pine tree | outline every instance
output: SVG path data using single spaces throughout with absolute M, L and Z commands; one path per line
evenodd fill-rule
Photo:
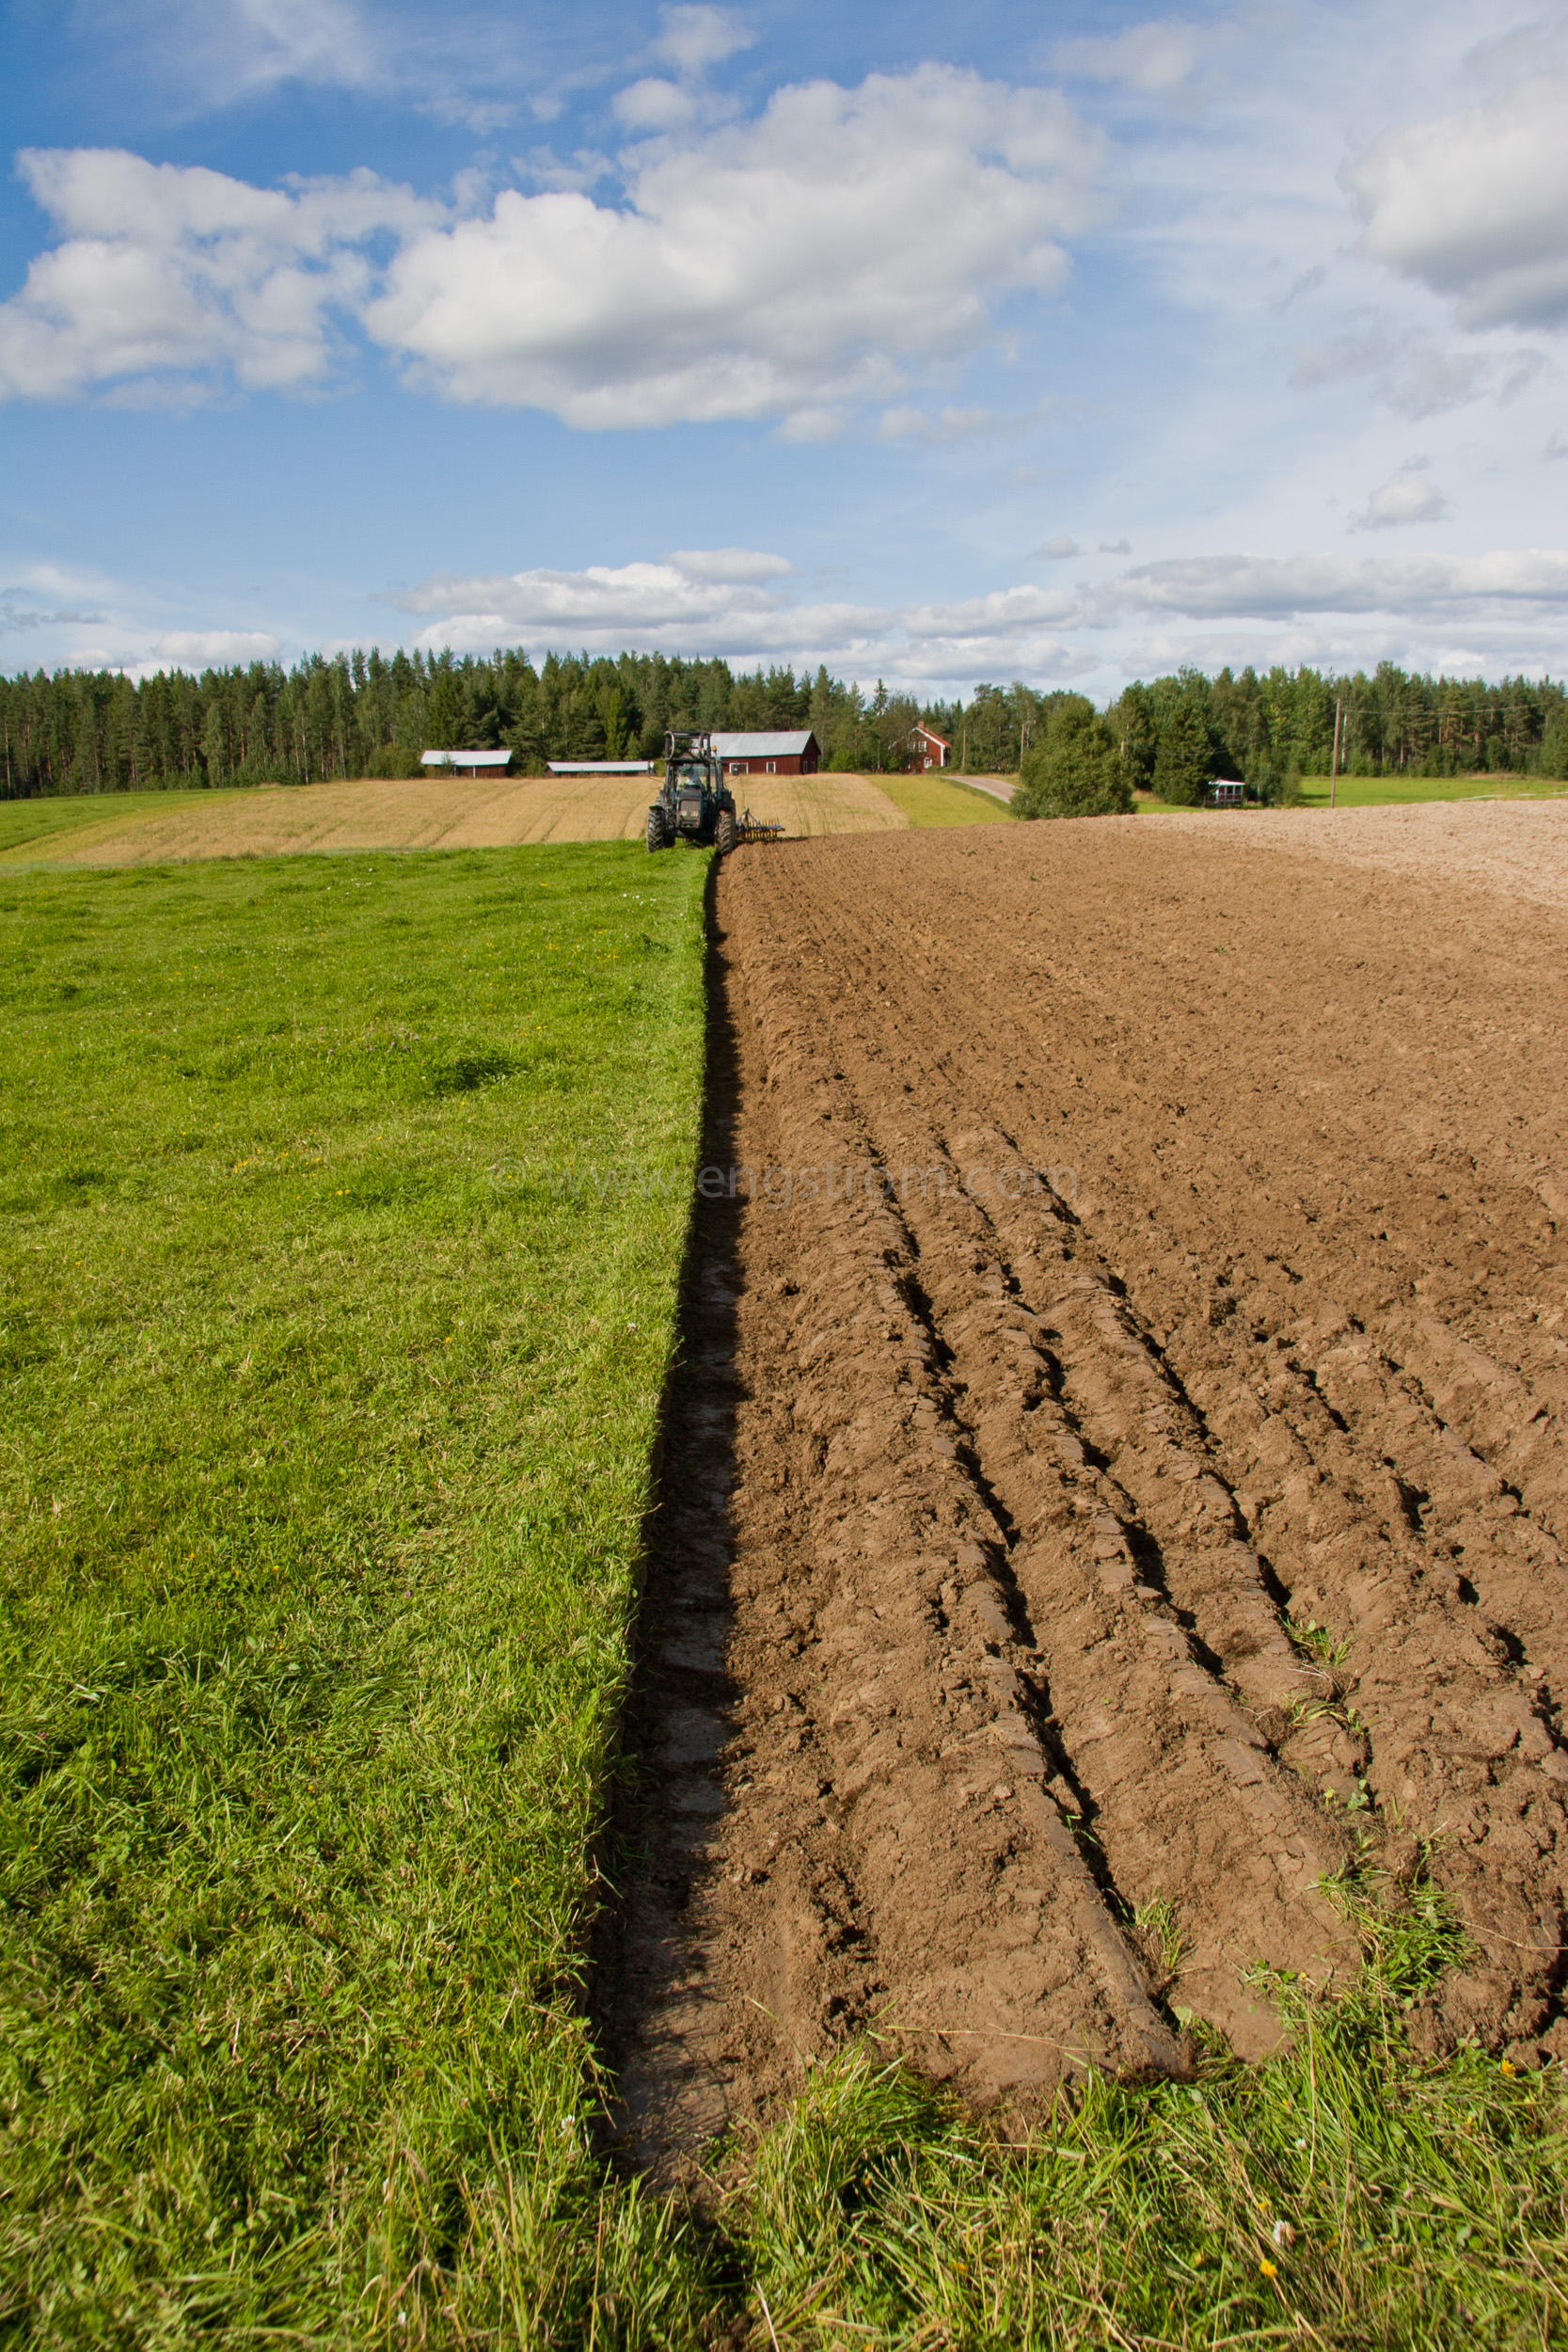
M 1152 777 L 1154 793 L 1169 804 L 1191 806 L 1200 803 L 1212 771 L 1208 732 L 1188 696 L 1179 695 L 1161 718 Z

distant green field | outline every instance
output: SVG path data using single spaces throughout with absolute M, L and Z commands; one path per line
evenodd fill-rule
M 873 780 L 918 829 L 1011 820 L 1007 806 L 979 788 L 936 774 L 878 775 Z
M 1560 797 L 1568 792 L 1568 782 L 1535 776 L 1488 775 L 1454 778 L 1338 777 L 1333 804 L 1341 807 L 1405 804 L 1485 799 Z M 1300 806 L 1329 808 L 1330 788 L 1327 777 L 1309 777 L 1302 779 Z M 1148 813 L 1183 814 L 1190 812 L 1148 794 L 1137 795 L 1137 807 Z
M 592 2282 L 595 2233 L 562 2227 L 574 2197 L 594 2212 L 585 2032 L 577 2005 L 593 1836 L 617 1717 L 655 1414 L 671 1350 L 703 1066 L 702 858 L 609 846 L 0 876 L 0 952 L 8 1014 L 0 1041 L 0 2337 L 20 2344 L 423 2341 L 454 2275 L 484 2321 Z
M 1519 797 L 1557 797 L 1568 792 L 1568 784 L 1545 777 L 1490 774 L 1457 778 L 1340 777 L 1335 788 L 1335 803 L 1341 807 Z M 1303 778 L 1301 789 L 1302 805 L 1328 807 L 1331 790 L 1327 777 Z

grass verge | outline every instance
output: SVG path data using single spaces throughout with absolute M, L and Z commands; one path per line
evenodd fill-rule
M 404 2343 L 580 2305 L 620 2229 L 642 2264 L 670 2224 L 636 2199 L 602 2209 L 587 2136 L 591 2063 L 576 1999 L 594 1830 L 618 1706 L 653 1423 L 671 1349 L 702 1073 L 702 859 L 612 847 L 16 875 L 0 883 L 8 1018 L 1 1037 L 4 1432 L 0 1488 L 0 2335 L 35 2344 L 188 2344 L 221 2336 Z
M 737 2300 L 755 2345 L 990 2346 L 1549 2345 L 1568 2335 L 1563 2235 L 1568 2216 L 1568 2116 L 1556 2074 L 1520 2075 L 1472 2048 L 1442 2065 L 1424 2065 L 1411 2046 L 1412 2019 L 1461 1944 L 1438 1897 L 1420 1882 L 1393 1895 L 1351 1884 L 1339 1890 L 1367 1954 L 1360 1981 L 1334 2001 L 1277 1980 L 1269 1987 L 1291 2029 L 1286 2053 L 1255 2069 L 1200 2046 L 1193 2082 L 1135 2088 L 1092 2078 L 1038 2131 L 1009 2139 L 960 2117 L 928 2090 L 863 2051 L 829 2069 L 762 2148 L 727 2214 Z

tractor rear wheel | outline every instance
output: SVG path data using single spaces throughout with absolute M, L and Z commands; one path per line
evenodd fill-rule
M 736 846 L 736 827 L 735 816 L 731 810 L 724 810 L 720 813 L 715 829 L 715 845 L 720 855 L 728 855 Z
M 662 803 L 657 803 L 649 807 L 646 825 L 646 850 L 651 853 L 667 847 L 666 818 Z

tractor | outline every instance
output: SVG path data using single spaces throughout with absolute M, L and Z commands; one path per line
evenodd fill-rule
M 722 855 L 734 849 L 739 836 L 734 797 L 723 783 L 722 765 L 707 731 L 673 731 L 667 734 L 664 776 L 659 797 L 648 807 L 646 839 L 649 852 L 672 846 L 678 837 L 702 845 L 713 844 Z

